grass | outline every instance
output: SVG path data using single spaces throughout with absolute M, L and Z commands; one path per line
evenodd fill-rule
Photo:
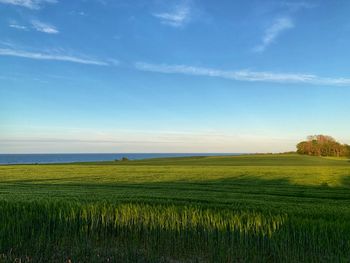
M 24 262 L 63 262 L 71 259 L 75 262 L 106 262 L 110 261 L 135 262 L 169 262 L 173 261 L 200 262 L 212 261 L 217 262 L 350 262 L 350 163 L 348 159 L 324 158 L 286 154 L 282 155 L 260 155 L 172 158 L 116 162 L 37 165 L 16 165 L 0 166 L 0 262 L 13 262 L 19 258 Z

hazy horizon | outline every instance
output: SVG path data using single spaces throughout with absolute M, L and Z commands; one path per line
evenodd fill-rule
M 100 154 L 102 155 L 107 154 L 105 155 L 122 154 L 187 154 L 185 155 L 192 154 L 201 154 L 199 155 L 209 154 L 207 155 L 213 154 L 228 155 L 232 154 L 236 155 L 255 154 L 269 154 L 267 153 L 251 153 L 245 152 L 247 153 L 229 152 L 202 152 L 198 153 L 194 152 L 102 152 L 104 153 L 98 152 L 69 152 L 71 153 L 63 152 L 54 152 L 50 153 L 44 152 L 32 153 L 28 152 L 26 153 L 0 153 L 0 155 L 66 155 L 64 154 L 71 155 L 76 155 L 74 154 L 81 155 L 85 155 L 83 154 L 90 155 L 96 155 Z
M 124 1 L 98 0 L 83 1 L 41 0 L 0 0 L 0 27 L 1 31 L 0 42 L 0 153 L 233 153 L 279 152 L 294 151 L 298 142 L 313 134 L 327 134 L 341 142 L 350 144 L 350 122 L 346 121 L 350 115 L 350 62 L 348 48 L 350 44 L 349 1 L 326 2 L 321 0 L 299 1 L 219 1 L 178 0 Z

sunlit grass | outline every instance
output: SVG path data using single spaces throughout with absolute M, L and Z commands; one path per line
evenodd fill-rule
M 238 157 L 209 157 L 160 159 L 141 161 L 48 165 L 20 165 L 0 166 L 0 262 L 13 262 L 18 258 L 34 262 L 61 262 L 71 258 L 77 260 L 94 262 L 119 261 L 133 262 L 138 259 L 153 262 L 177 260 L 228 262 L 259 262 L 263 261 L 278 262 L 347 262 L 350 256 L 350 162 L 345 159 L 329 159 L 292 155 L 253 155 Z

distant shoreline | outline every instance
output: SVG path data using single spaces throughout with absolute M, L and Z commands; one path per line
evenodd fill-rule
M 92 162 L 101 162 L 119 160 L 125 157 L 131 160 L 138 160 L 156 158 L 165 158 L 184 157 L 207 156 L 221 156 L 238 155 L 251 154 L 249 153 L 71 153 L 63 153 L 57 154 L 49 153 L 47 154 L 0 154 L 0 165 L 28 164 L 56 164 L 69 163 Z

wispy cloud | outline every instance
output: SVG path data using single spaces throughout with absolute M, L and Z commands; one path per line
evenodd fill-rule
M 262 39 L 262 43 L 255 47 L 254 50 L 256 52 L 261 52 L 265 50 L 269 45 L 271 45 L 282 32 L 292 28 L 294 27 L 294 24 L 292 20 L 288 17 L 283 17 L 275 20 L 265 31 Z
M 25 26 L 16 24 L 9 24 L 9 27 L 20 30 L 25 30 L 25 31 L 29 29 Z
M 76 63 L 83 64 L 89 64 L 91 65 L 106 66 L 110 64 L 108 62 L 91 59 L 81 58 L 81 57 L 65 55 L 53 53 L 38 53 L 25 51 L 21 50 L 6 48 L 0 48 L 0 56 L 6 56 L 19 57 L 38 60 L 46 60 L 63 61 Z
M 74 11 L 70 11 L 69 14 L 71 15 L 86 16 L 87 16 L 87 13 L 83 11 L 73 10 Z
M 175 6 L 170 12 L 157 13 L 153 14 L 153 16 L 159 19 L 160 19 L 161 23 L 167 25 L 169 25 L 175 27 L 180 27 L 182 26 L 189 21 L 191 12 L 189 5 L 187 3 L 183 3 L 185 4 Z
M 278 17 L 271 21 L 270 25 L 264 30 L 260 44 L 256 45 L 253 49 L 254 52 L 261 52 L 265 51 L 268 47 L 276 41 L 276 40 L 283 32 L 293 28 L 295 26 L 292 18 L 299 12 L 303 10 L 316 8 L 318 4 L 312 3 L 309 1 L 288 1 L 282 0 L 284 1 L 279 1 L 275 7 L 281 8 L 284 15 Z
M 19 6 L 31 9 L 39 9 L 41 8 L 43 4 L 48 3 L 52 3 L 50 4 L 57 3 L 57 0 L 0 0 L 0 3 L 4 4 L 8 4 L 12 5 Z
M 33 20 L 32 23 L 33 28 L 38 31 L 41 32 L 49 34 L 58 34 L 59 32 L 56 28 L 55 26 L 36 20 Z
M 244 70 L 231 71 L 201 67 L 196 67 L 184 65 L 153 64 L 141 62 L 135 63 L 135 68 L 138 70 L 162 73 L 171 74 L 182 74 L 198 76 L 203 76 L 223 78 L 228 79 L 241 81 L 258 82 L 290 83 L 301 84 L 328 85 L 350 86 L 350 78 L 335 78 L 321 77 L 313 74 L 291 73 L 286 73 L 264 72 Z

